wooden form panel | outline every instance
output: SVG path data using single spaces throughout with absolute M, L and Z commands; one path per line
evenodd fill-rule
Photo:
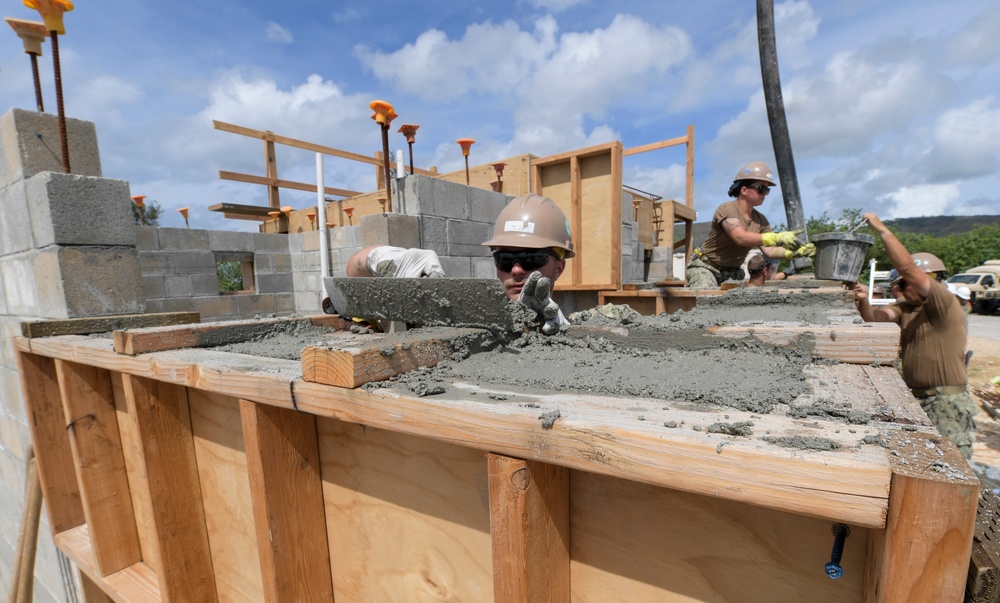
M 481 451 L 379 429 L 319 418 L 318 425 L 327 520 L 336 601 L 489 601 L 493 591 L 486 457 Z
M 103 576 L 114 573 L 141 560 L 141 550 L 129 490 L 129 486 L 115 408 L 110 372 L 104 369 L 58 360 L 55 365 L 85 516 L 91 532 L 96 565 Z
M 209 548 L 193 441 L 187 391 L 184 387 L 126 374 L 124 378 L 124 390 L 142 460 L 145 477 L 140 483 L 147 488 L 151 509 L 150 515 L 156 536 L 158 585 L 165 598 L 172 601 L 211 602 L 217 599 L 212 559 Z
M 240 400 L 240 406 L 246 449 L 255 524 L 265 600 L 271 603 L 286 601 L 309 602 L 328 602 L 333 600 L 333 588 L 323 500 L 315 416 Z
M 567 268 L 556 287 L 557 290 L 583 286 L 592 286 L 605 289 L 619 289 L 621 284 L 621 254 L 622 146 L 618 141 L 532 161 L 534 192 L 552 199 L 565 214 L 570 223 L 576 257 L 567 261 Z
M 26 409 L 43 497 L 53 535 L 84 524 L 85 518 L 76 476 L 74 459 L 69 440 L 66 436 L 66 424 L 56 372 L 54 359 L 18 351 L 16 355 Z

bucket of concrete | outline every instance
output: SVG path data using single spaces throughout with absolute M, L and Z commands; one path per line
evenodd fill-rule
M 865 262 L 865 256 L 869 248 L 874 243 L 874 238 L 869 235 L 850 232 L 829 232 L 811 236 L 810 241 L 816 246 L 815 265 L 815 275 L 817 279 L 832 280 L 837 280 L 848 283 L 856 282 Z

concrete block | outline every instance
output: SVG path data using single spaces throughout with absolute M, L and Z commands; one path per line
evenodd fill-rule
M 270 256 L 272 265 L 272 271 L 276 273 L 283 272 L 291 272 L 293 264 L 291 253 L 278 253 Z M 320 257 L 318 252 L 307 252 L 302 255 L 315 258 L 316 265 L 319 266 Z
M 44 250 L 36 250 L 0 257 L 0 274 L 2 278 L 7 310 L 10 314 L 24 317 L 31 316 L 41 318 L 69 318 L 57 247 L 52 247 Z
M 168 276 L 164 277 L 165 287 L 165 298 L 191 297 L 193 294 L 193 288 L 190 275 L 182 275 L 180 276 Z
M 318 252 L 320 248 L 320 235 L 319 231 L 310 231 L 297 235 L 289 235 L 289 252 Z
M 7 419 L 9 420 L 0 420 L 0 448 L 7 450 L 15 455 L 23 458 L 26 453 L 26 449 L 31 440 L 26 424 Z
M 148 276 L 160 276 L 170 274 L 172 270 L 169 258 L 169 252 L 153 251 L 137 251 L 141 274 Z
M 238 316 L 245 318 L 251 318 L 258 314 L 269 314 L 277 312 L 276 300 L 274 294 L 256 294 L 254 295 L 245 295 L 235 296 L 237 300 Z
M 461 256 L 470 257 L 488 257 L 492 254 L 489 248 L 479 245 L 453 244 L 449 244 L 448 247 L 447 255 L 455 257 Z
M 488 223 L 491 227 L 496 221 L 497 216 L 513 197 L 513 196 L 480 189 L 473 189 L 471 193 L 472 197 L 470 203 L 470 218 L 472 221 Z
M 217 264 L 214 252 L 206 251 L 166 251 L 158 252 L 165 255 L 168 263 L 168 274 L 175 275 L 206 274 L 215 274 L 217 271 Z
M 471 190 L 468 186 L 436 180 L 432 188 L 431 209 L 430 214 L 442 217 L 466 220 L 470 219 L 470 204 Z
M 136 225 L 135 230 L 136 239 L 135 243 L 137 250 L 143 251 L 156 250 L 160 250 L 158 235 L 159 228 L 150 226 Z
M 296 294 L 289 292 L 287 293 L 277 293 L 275 296 L 276 311 L 285 314 L 296 312 Z
M 37 248 L 52 244 L 67 245 L 111 245 L 134 246 L 136 241 L 136 226 L 133 221 L 127 181 L 52 172 L 45 172 L 26 179 L 25 186 L 31 220 L 31 228 Z
M 208 231 L 209 247 L 212 251 L 231 252 L 248 252 L 253 251 L 253 247 L 251 239 L 253 233 L 245 232 L 218 231 L 212 230 Z
M 60 248 L 58 252 L 59 267 L 62 277 L 66 308 L 69 317 L 79 317 L 121 314 L 141 313 L 145 311 L 137 251 L 132 247 L 103 247 L 89 246 Z
M 18 422 L 27 428 L 26 416 L 19 375 L 16 369 L 12 367 L 1 367 L 0 372 L 0 414 L 3 418 L 0 421 Z
M 192 289 L 192 295 L 196 296 L 219 295 L 219 282 L 217 274 L 197 274 L 190 276 L 190 280 Z
M 354 247 L 350 248 L 344 248 L 336 250 L 336 254 L 331 257 L 335 257 L 339 256 L 339 260 L 337 263 L 340 268 L 346 267 L 349 260 L 352 255 L 357 252 L 362 248 L 359 247 Z
M 211 231 L 196 229 L 166 228 L 160 228 L 159 235 L 160 249 L 168 251 L 207 251 L 211 249 L 209 242 L 209 234 Z
M 420 226 L 418 217 L 394 213 L 388 214 L 375 214 L 362 216 L 360 221 L 361 246 L 378 245 L 389 245 L 398 247 L 409 248 L 420 247 Z
M 361 248 L 360 226 L 335 227 L 330 233 L 329 247 L 340 249 L 350 247 Z
M 278 274 L 274 274 L 258 275 L 255 283 L 255 289 L 257 293 L 264 294 L 271 293 L 290 292 L 294 291 L 293 281 L 291 273 L 282 273 Z
M 473 276 L 472 269 L 472 260 L 468 257 L 440 257 L 442 267 L 447 277 L 452 278 L 470 278 Z
M 39 173 L 47 171 L 63 173 L 62 156 L 58 119 L 54 114 L 34 112 L 16 108 L 10 110 L 0 118 L 0 183 L 26 180 Z M 94 123 L 67 117 L 66 122 L 70 169 L 72 174 L 98 177 L 102 175 L 96 131 Z
M 162 297 L 158 299 L 148 299 L 145 301 L 147 313 L 161 313 L 166 311 L 163 309 L 165 301 Z
M 432 243 L 447 243 L 448 239 L 447 220 L 443 218 L 428 216 L 420 216 L 420 246 L 423 248 Z
M 322 293 L 318 290 L 314 291 L 309 291 L 297 292 L 294 297 L 295 303 L 295 311 L 302 313 L 322 313 L 322 308 L 321 299 Z
M 268 254 L 258 253 L 253 255 L 254 273 L 257 274 L 269 274 L 274 272 L 274 259 L 277 254 Z
M 6 298 L 4 279 L 0 276 L 0 316 L 8 315 L 8 308 Z
M 191 300 L 192 304 L 192 310 L 200 313 L 203 321 L 208 320 L 214 320 L 231 318 L 238 315 L 238 310 L 237 301 L 238 295 L 228 295 L 226 296 L 216 296 L 196 297 Z
M 143 274 L 142 279 L 142 292 L 145 300 L 158 299 L 166 297 L 165 276 L 156 276 Z
M 161 312 L 188 312 L 195 311 L 193 300 L 196 298 L 188 297 L 179 297 L 177 298 L 167 298 L 160 300 Z
M 310 271 L 318 271 L 320 267 L 320 259 L 317 254 L 310 254 L 300 253 L 291 256 L 292 263 L 291 270 L 275 271 L 274 274 L 288 273 L 301 271 L 305 270 Z
M 492 230 L 491 226 L 484 223 L 454 220 L 448 220 L 447 225 L 447 233 L 449 246 L 460 245 L 464 245 L 479 246 L 489 239 Z M 488 247 L 480 247 L 484 252 L 488 252 Z M 471 255 L 481 255 L 479 254 L 468 254 Z M 449 255 L 458 255 L 452 253 Z
M 289 252 L 288 236 L 283 234 L 259 233 L 251 233 L 251 239 L 252 251 L 259 253 L 268 253 Z
M 472 274 L 472 278 L 496 278 L 496 269 L 494 264 L 492 258 L 471 258 Z
M 4 188 L 0 188 L 0 256 L 35 248 L 35 244 L 30 225 L 31 221 L 26 192 L 24 183 L 19 181 Z

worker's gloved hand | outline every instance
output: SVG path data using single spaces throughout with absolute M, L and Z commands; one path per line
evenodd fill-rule
M 793 251 L 802 246 L 801 242 L 797 239 L 797 235 L 803 231 L 790 231 L 762 233 L 762 245 L 772 247 L 778 246 Z
M 550 279 L 542 276 L 540 272 L 536 271 L 531 273 L 525 282 L 518 296 L 518 301 L 537 313 L 542 321 L 542 334 L 551 335 L 557 333 L 561 326 L 566 326 L 570 324 L 563 315 L 559 307 L 550 296 L 552 284 Z
M 798 247 L 795 251 L 789 250 L 785 250 L 785 259 L 790 259 L 802 257 L 814 257 L 816 252 L 815 244 L 811 243 Z
M 794 265 L 794 263 L 789 263 L 789 265 L 781 271 L 787 276 L 785 277 L 790 277 L 796 273 L 796 269 Z

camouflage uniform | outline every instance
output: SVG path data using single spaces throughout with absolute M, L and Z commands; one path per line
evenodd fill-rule
M 730 280 L 742 281 L 745 275 L 742 268 L 726 268 L 721 270 L 712 265 L 707 261 L 699 257 L 693 257 L 691 261 L 687 266 L 685 271 L 686 287 L 692 289 L 719 289 L 721 283 Z
M 975 431 L 976 427 L 974 419 L 976 408 L 967 390 L 960 393 L 948 394 L 936 393 L 918 400 L 922 408 L 941 434 L 949 438 L 967 459 L 971 458 L 975 439 Z

